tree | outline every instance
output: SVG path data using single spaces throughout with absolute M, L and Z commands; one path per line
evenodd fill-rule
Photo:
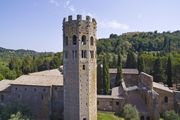
M 31 120 L 26 116 L 25 116 L 20 112 L 15 113 L 17 114 L 12 114 L 9 120 Z
M 4 78 L 4 77 L 0 72 L 0 80 L 3 80 Z
M 139 115 L 138 111 L 135 106 L 133 106 L 130 104 L 126 104 L 123 108 L 123 113 L 125 120 L 139 120 Z
M 164 120 L 180 120 L 180 116 L 176 113 L 175 114 L 174 110 L 169 110 L 171 111 L 166 111 L 165 114 Z
M 126 68 L 136 68 L 136 64 L 138 64 L 136 62 L 136 58 L 133 52 L 132 51 L 128 51 L 126 62 Z
M 115 86 L 119 86 L 121 83 L 123 77 L 122 72 L 122 63 L 121 54 L 118 55 L 117 69 L 116 81 L 115 85 L 116 84 Z
M 103 79 L 102 80 L 103 75 L 102 71 L 103 73 L 102 68 L 103 65 L 102 64 L 98 64 L 97 69 L 97 92 L 98 94 L 102 94 L 103 86 L 102 81 Z
M 19 103 L 10 103 L 12 104 L 8 104 L 6 105 L 1 107 L 0 112 L 0 120 L 9 120 L 7 119 L 14 120 L 18 120 L 20 119 L 16 119 L 14 118 L 21 117 L 22 114 L 24 118 L 27 118 L 25 117 L 30 118 L 31 116 L 31 114 L 30 109 L 23 105 Z M 29 119 L 24 119 L 24 120 L 28 120 Z M 20 112 L 21 114 L 17 113 Z M 10 119 L 11 118 L 13 119 Z
M 139 73 L 142 72 L 144 72 L 145 64 L 144 66 L 144 61 L 143 57 L 141 57 L 140 53 L 138 56 L 137 66 Z
M 107 60 L 106 55 L 104 55 L 103 62 L 103 73 L 104 87 L 104 92 L 106 95 L 109 94 L 110 85 L 110 81 L 109 70 L 109 66 Z
M 166 69 L 167 83 L 168 87 L 172 87 L 172 68 L 171 57 L 169 55 L 168 59 Z
M 161 62 L 159 57 L 155 60 L 153 68 L 153 77 L 155 82 L 163 82 L 163 72 Z

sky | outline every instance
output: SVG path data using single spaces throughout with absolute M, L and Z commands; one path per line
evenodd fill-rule
M 41 52 L 57 52 L 62 51 L 63 47 L 62 34 L 62 22 L 63 18 L 69 15 L 73 15 L 74 20 L 77 14 L 80 14 L 84 16 L 88 15 L 96 19 L 97 23 L 97 38 L 107 38 L 112 33 L 120 35 L 120 34 L 128 32 L 145 31 L 153 31 L 157 30 L 158 32 L 169 31 L 173 31 L 180 30 L 180 0 L 0 0 L 0 47 L 8 48 L 13 49 L 24 49 L 35 50 Z

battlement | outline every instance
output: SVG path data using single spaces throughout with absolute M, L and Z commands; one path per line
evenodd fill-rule
M 63 20 L 63 23 L 67 22 L 78 21 L 84 21 L 96 23 L 96 20 L 95 19 L 90 17 L 91 16 L 87 16 L 85 17 L 87 18 L 83 19 L 82 15 L 77 15 L 75 20 L 74 18 L 73 20 L 73 16 L 71 14 L 70 17 L 69 15 L 67 19 L 66 16 Z

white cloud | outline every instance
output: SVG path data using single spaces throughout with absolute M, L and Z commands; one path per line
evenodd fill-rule
M 65 3 L 64 7 L 71 11 L 71 12 L 75 14 L 76 12 L 76 10 L 74 6 L 71 2 L 70 0 L 66 0 Z
M 69 5 L 71 6 L 68 6 L 68 9 L 72 12 L 76 11 L 75 10 L 74 6 L 73 5 Z
M 101 21 L 98 21 L 100 27 L 110 29 L 114 29 L 127 30 L 129 29 L 129 26 L 126 24 L 120 22 L 116 20 L 112 20 L 108 21 L 109 20 L 105 20 Z
M 49 2 L 57 7 L 61 6 L 60 5 L 56 0 L 49 0 Z
M 69 6 L 70 2 L 71 1 L 67 0 L 65 4 L 65 7 Z

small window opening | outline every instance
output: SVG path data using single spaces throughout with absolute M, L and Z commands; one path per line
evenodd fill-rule
M 83 70 L 85 70 L 85 65 L 83 65 Z
M 82 45 L 86 45 L 86 36 L 84 34 L 82 37 L 81 43 Z
M 168 103 L 168 97 L 166 95 L 164 98 L 164 102 L 167 103 Z
M 99 105 L 99 101 L 97 101 L 97 105 Z
M 94 51 L 90 51 L 90 54 L 91 58 L 94 58 Z
M 81 53 L 81 57 L 83 58 L 87 58 L 87 54 L 86 50 L 82 50 Z
M 85 118 L 83 118 L 83 120 L 88 120 Z
M 1 100 L 3 103 L 4 99 L 4 95 L 1 95 Z
M 68 57 L 68 52 L 66 51 L 64 51 L 64 58 L 67 59 Z
M 90 41 L 91 46 L 95 45 L 94 44 L 94 38 L 92 37 L 91 36 Z
M 65 41 L 65 45 L 68 46 L 68 37 L 66 35 Z
M 119 105 L 119 102 L 116 102 L 116 105 Z
M 41 97 L 42 101 L 44 98 L 44 96 L 42 94 Z
M 77 39 L 76 35 L 73 35 L 73 45 L 76 45 L 77 43 Z

